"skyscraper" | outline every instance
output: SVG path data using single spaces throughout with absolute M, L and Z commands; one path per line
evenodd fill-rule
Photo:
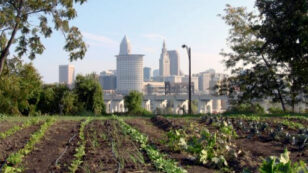
M 117 57 L 117 91 L 123 94 L 126 94 L 133 90 L 137 91 L 142 92 L 143 86 L 143 56 L 145 55 L 137 54 L 131 54 L 131 45 L 129 41 L 125 35 L 120 45 L 120 50 L 119 55 L 115 56 Z
M 165 40 L 163 43 L 163 46 L 160 58 L 159 65 L 159 72 L 161 73 L 159 73 L 161 77 L 165 77 L 170 76 L 170 61 L 168 53 L 166 47 Z
M 180 74 L 180 59 L 178 51 L 174 50 L 170 50 L 169 52 L 168 50 L 168 53 L 170 61 L 170 75 L 172 75 L 179 76 Z
M 74 81 L 75 73 L 75 69 L 73 65 L 59 65 L 59 83 L 65 84 L 69 86 L 70 87 L 72 87 Z
M 152 74 L 152 69 L 149 67 L 145 67 L 143 68 L 144 76 L 144 82 L 147 82 L 151 80 Z

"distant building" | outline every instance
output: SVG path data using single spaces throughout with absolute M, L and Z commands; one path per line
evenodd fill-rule
M 175 83 L 165 82 L 165 94 L 168 95 L 187 95 L 188 93 L 189 88 L 188 83 L 188 82 Z M 195 92 L 193 91 L 195 91 L 194 87 L 194 83 L 191 84 L 191 90 L 193 95 Z
M 159 62 L 159 73 L 161 77 L 171 76 L 170 75 L 170 61 L 168 53 L 166 47 L 165 40 L 163 43 L 163 46 Z
M 144 94 L 147 95 L 165 95 L 165 83 L 163 82 L 145 82 L 144 85 Z
M 194 76 L 191 77 L 191 82 L 194 86 L 194 89 L 191 89 L 196 92 L 196 91 L 200 90 L 198 89 L 199 83 L 198 77 Z M 189 79 L 188 76 L 184 76 L 182 79 L 183 84 L 184 83 L 188 83 Z
M 180 57 L 178 51 L 174 50 L 170 50 L 169 52 L 168 50 L 168 53 L 170 61 L 170 75 L 172 75 L 179 76 L 180 74 Z
M 143 68 L 144 78 L 144 82 L 148 82 L 151 81 L 152 75 L 152 69 L 149 67 L 145 67 Z
M 173 83 L 181 83 L 182 82 L 182 78 L 184 77 L 180 76 L 173 76 L 175 75 L 171 76 L 165 77 L 163 81 Z
M 103 90 L 116 90 L 117 86 L 117 76 L 113 74 L 115 73 L 102 72 L 99 77 L 99 81 L 101 85 Z
M 70 87 L 72 87 L 74 82 L 75 74 L 75 67 L 72 65 L 60 65 L 59 68 L 59 83 L 65 84 L 69 86 Z
M 115 56 L 117 57 L 117 90 L 119 93 L 126 94 L 133 90 L 137 91 L 142 92 L 143 88 L 143 56 L 145 55 L 137 54 L 131 54 L 131 45 L 129 41 L 125 35 L 120 45 L 120 51 L 119 55 Z
M 159 76 L 159 69 L 155 69 L 154 71 L 153 69 L 153 77 L 155 77 Z
M 199 74 L 198 73 L 199 85 L 199 90 L 201 93 L 208 94 L 214 94 L 215 90 L 216 89 L 214 89 L 217 84 L 227 77 L 227 75 L 225 74 L 220 73 L 216 73 L 215 70 L 211 69 L 210 69 L 206 71 Z

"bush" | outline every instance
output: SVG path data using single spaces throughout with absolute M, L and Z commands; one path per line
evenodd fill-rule
M 265 112 L 263 108 L 263 107 L 258 104 L 247 104 L 241 103 L 243 104 L 234 105 L 225 113 L 230 114 L 264 114 Z
M 274 114 L 281 114 L 285 112 L 281 109 L 282 108 L 277 107 L 270 107 L 268 110 L 269 113 Z

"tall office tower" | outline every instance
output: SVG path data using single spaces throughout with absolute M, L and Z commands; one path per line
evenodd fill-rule
M 170 61 L 170 75 L 172 75 L 179 76 L 180 74 L 180 57 L 178 51 L 174 50 L 170 50 L 172 51 L 168 51 L 168 53 Z
M 143 68 L 144 76 L 144 82 L 149 82 L 151 80 L 152 76 L 152 69 L 149 67 L 145 67 Z
M 143 86 L 143 56 L 145 55 L 137 54 L 131 54 L 131 45 L 129 41 L 125 35 L 120 45 L 120 50 L 119 55 L 116 56 L 117 60 L 117 91 L 120 93 L 124 94 L 128 94 L 130 91 L 135 90 L 141 92 L 142 92 Z
M 165 77 L 170 76 L 170 61 L 168 53 L 166 47 L 165 40 L 163 43 L 163 46 L 159 62 L 159 69 L 160 75 L 161 77 Z
M 155 69 L 154 71 L 153 69 L 153 77 L 158 77 L 159 75 L 159 69 Z
M 72 87 L 74 81 L 75 73 L 75 69 L 73 65 L 59 65 L 59 83 L 65 84 L 69 86 L 70 87 Z
M 103 90 L 116 90 L 117 78 L 115 74 L 110 71 L 103 71 L 105 72 L 101 72 L 99 77 L 99 81 L 101 85 Z

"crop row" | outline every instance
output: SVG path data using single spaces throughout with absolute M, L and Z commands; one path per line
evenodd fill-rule
M 81 126 L 79 131 L 79 135 L 80 141 L 78 143 L 79 146 L 75 149 L 76 153 L 74 155 L 75 159 L 72 162 L 69 168 L 69 169 L 71 173 L 75 173 L 78 170 L 79 166 L 83 163 L 82 158 L 85 154 L 85 147 L 86 143 L 84 131 L 85 127 L 90 121 L 90 119 L 87 119 L 81 123 Z
M 4 139 L 8 137 L 9 136 L 10 136 L 23 129 L 32 126 L 30 125 L 38 124 L 39 120 L 40 119 L 34 118 L 33 119 L 27 120 L 24 124 L 20 126 L 21 125 L 16 125 L 4 132 L 0 133 L 0 139 Z
M 116 120 L 119 121 L 120 126 L 124 133 L 129 134 L 134 141 L 140 144 L 141 148 L 145 151 L 150 159 L 158 170 L 169 173 L 169 172 L 176 173 L 184 173 L 188 172 L 184 169 L 180 167 L 178 167 L 174 161 L 169 159 L 166 159 L 166 155 L 163 154 L 159 152 L 159 151 L 149 144 L 148 139 L 148 137 L 138 131 L 126 123 L 121 119 L 115 116 L 112 117 Z
M 29 140 L 25 146 L 17 152 L 16 153 L 12 153 L 7 159 L 5 164 L 3 168 L 3 172 L 6 173 L 11 173 L 22 172 L 22 166 L 21 164 L 23 160 L 23 158 L 33 150 L 35 146 L 41 139 L 45 134 L 45 133 L 48 129 L 55 121 L 55 119 L 51 118 L 49 119 L 47 119 L 41 126 L 39 130 L 32 134 Z

